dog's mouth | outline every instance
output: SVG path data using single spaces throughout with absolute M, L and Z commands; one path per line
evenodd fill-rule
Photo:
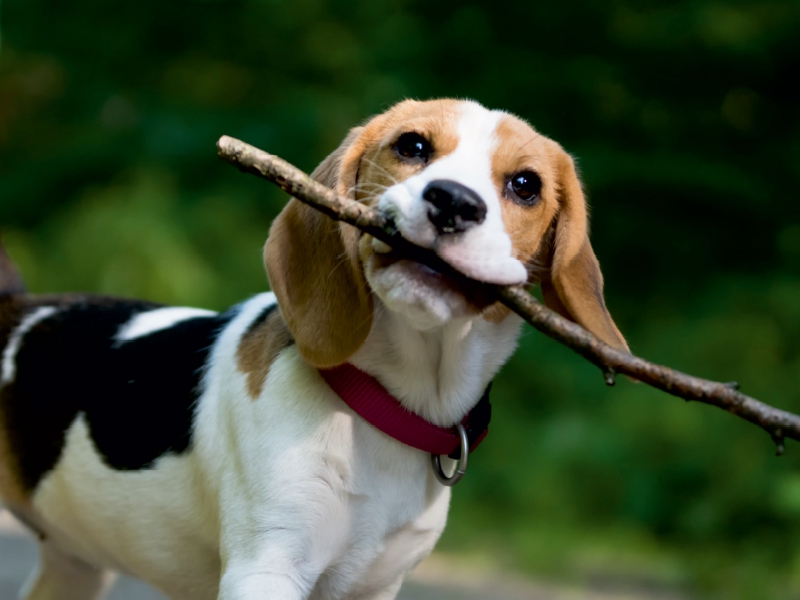
M 371 242 L 373 267 L 377 272 L 391 269 L 409 280 L 445 296 L 455 294 L 462 298 L 476 310 L 481 311 L 492 303 L 490 292 L 492 286 L 473 280 L 465 278 L 456 278 L 440 272 L 417 261 L 410 259 L 383 242 L 373 238 Z
M 456 291 L 462 291 L 455 279 L 439 272 L 423 264 L 405 257 L 393 249 L 389 248 L 383 251 L 375 250 L 375 267 L 378 269 L 385 269 L 403 262 L 402 267 L 414 278 L 422 280 L 436 286 L 440 285 L 445 286 Z

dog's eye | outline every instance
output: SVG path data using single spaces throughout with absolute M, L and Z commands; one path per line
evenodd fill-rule
M 537 174 L 530 171 L 524 171 L 514 175 L 510 180 L 507 188 L 511 199 L 522 205 L 531 206 L 536 203 L 540 196 L 542 184 L 540 177 Z
M 413 132 L 408 132 L 401 135 L 395 144 L 395 150 L 400 156 L 409 159 L 419 159 L 425 162 L 428 162 L 431 152 L 431 145 L 424 137 L 417 133 Z

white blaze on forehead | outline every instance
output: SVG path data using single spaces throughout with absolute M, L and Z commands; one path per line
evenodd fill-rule
M 165 307 L 137 314 L 122 326 L 115 337 L 118 342 L 129 341 L 170 327 L 180 322 L 194 318 L 216 316 L 216 312 L 208 310 L 185 307 Z
M 456 125 L 458 144 L 453 152 L 432 164 L 422 174 L 427 180 L 450 178 L 470 187 L 479 193 L 491 191 L 496 198 L 491 179 L 491 159 L 497 144 L 496 129 L 505 113 L 498 111 L 490 111 L 475 102 L 465 102 Z
M 523 264 L 514 258 L 511 240 L 505 230 L 500 201 L 492 175 L 492 157 L 499 142 L 496 132 L 498 125 L 506 114 L 500 111 L 490 111 L 475 102 L 463 102 L 455 128 L 459 143 L 452 153 L 436 161 L 420 173 L 389 189 L 381 199 L 380 207 L 393 216 L 402 234 L 411 241 L 422 246 L 435 249 L 444 260 L 463 273 L 477 280 L 500 284 L 523 283 L 527 278 L 527 272 Z M 428 216 L 428 207 L 422 197 L 422 193 L 431 180 L 452 180 L 468 187 L 477 193 L 486 204 L 487 210 L 485 221 L 460 234 L 438 235 Z

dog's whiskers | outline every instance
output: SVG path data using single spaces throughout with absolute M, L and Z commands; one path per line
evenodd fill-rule
M 372 190 L 376 192 L 381 192 L 386 190 L 389 186 L 377 183 L 367 182 L 356 183 L 356 184 L 348 189 L 348 193 L 360 191 L 367 191 Z
M 391 181 L 393 185 L 399 183 L 395 177 L 388 171 L 383 167 L 374 161 L 365 157 L 363 160 L 369 164 L 383 172 Z

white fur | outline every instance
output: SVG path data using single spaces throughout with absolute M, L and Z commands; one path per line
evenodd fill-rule
M 92 442 L 86 421 L 79 416 L 68 430 L 66 446 L 54 470 L 40 483 L 33 498 L 36 525 L 43 529 L 52 543 L 84 564 L 128 572 L 145 580 L 179 600 L 392 600 L 407 573 L 431 552 L 445 525 L 451 490 L 436 482 L 426 453 L 401 444 L 357 417 L 291 345 L 273 361 L 259 398 L 249 397 L 247 375 L 237 369 L 237 351 L 243 334 L 266 307 L 276 302 L 273 294 L 262 294 L 243 304 L 234 319 L 220 332 L 205 369 L 190 450 L 180 455 L 165 454 L 146 470 L 123 472 L 107 468 Z M 366 341 L 349 361 L 379 379 L 406 408 L 445 427 L 461 420 L 514 349 L 521 321 L 513 315 L 496 325 L 488 322 L 438 275 L 405 260 L 381 269 L 367 261 L 364 269 L 376 303 L 373 327 Z M 524 279 L 524 268 L 512 256 L 488 172 L 496 124 L 501 115 L 467 102 L 457 130 L 461 140 L 455 152 L 385 194 L 380 203 L 393 207 L 404 236 L 435 249 L 460 269 L 485 281 L 516 282 Z M 463 235 L 438 242 L 418 198 L 428 180 L 450 178 L 474 188 L 488 204 L 487 221 Z M 171 326 L 198 313 L 161 309 L 140 315 L 119 332 L 119 341 Z
M 57 312 L 56 307 L 43 306 L 38 308 L 26 316 L 15 329 L 10 336 L 3 353 L 2 360 L 2 378 L 0 385 L 5 385 L 13 381 L 16 373 L 16 357 L 24 337 L 29 331 L 39 323 Z
M 208 310 L 186 307 L 165 307 L 139 313 L 121 327 L 115 338 L 119 342 L 124 342 L 148 335 L 157 331 L 168 328 L 180 322 L 194 318 L 212 316 L 218 313 Z
M 444 325 L 430 330 L 421 331 L 410 325 L 407 318 L 395 312 L 383 309 L 376 312 L 373 328 L 365 344 L 349 361 L 357 367 L 376 376 L 391 393 L 409 410 L 436 424 L 449 426 L 458 421 L 473 407 L 494 375 L 508 359 L 515 349 L 522 321 L 516 316 L 509 316 L 499 324 L 492 324 L 479 317 L 455 319 Z
M 447 262 L 461 272 L 477 280 L 504 285 L 525 283 L 528 274 L 523 264 L 512 256 L 512 244 L 503 224 L 500 201 L 492 179 L 491 158 L 497 145 L 496 129 L 505 112 L 491 111 L 474 102 L 464 102 L 457 128 L 458 144 L 454 152 L 434 162 L 418 174 L 390 187 L 380 198 L 379 207 L 393 218 L 404 237 L 421 246 L 434 249 Z M 472 189 L 483 199 L 487 207 L 487 214 L 484 222 L 462 233 L 438 236 L 428 217 L 427 206 L 421 194 L 429 182 L 440 179 L 454 180 Z

